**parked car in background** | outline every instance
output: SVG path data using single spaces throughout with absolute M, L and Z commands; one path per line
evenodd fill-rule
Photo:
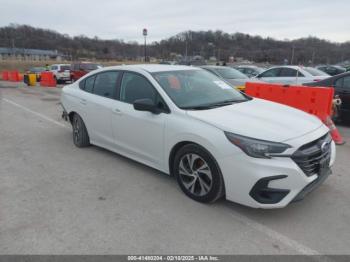
M 332 76 L 333 76 L 344 73 L 346 72 L 346 68 L 340 66 L 334 65 L 321 65 L 323 66 L 318 66 L 316 67 L 317 69 L 322 71 Z
M 246 75 L 250 78 L 254 77 L 261 73 L 265 71 L 266 69 L 257 66 L 251 65 L 243 65 L 239 66 L 235 66 L 234 68 L 239 71 Z
M 256 78 L 264 82 L 274 83 L 287 84 L 301 84 L 311 82 L 316 82 L 330 77 L 328 74 L 317 69 L 311 67 L 291 66 L 277 66 L 266 70 L 255 77 Z
M 88 62 L 76 62 L 71 64 L 71 69 L 70 67 L 71 73 L 71 81 L 75 81 L 77 80 L 86 74 L 92 71 L 103 67 L 100 64 Z
M 335 160 L 335 145 L 329 133 L 329 129 L 317 118 L 302 111 L 290 107 L 260 99 L 249 97 L 231 87 L 219 77 L 200 68 L 184 66 L 154 65 L 113 66 L 92 72 L 76 82 L 64 87 L 61 96 L 61 102 L 64 111 L 63 116 L 72 123 L 73 143 L 78 147 L 87 147 L 90 143 L 110 150 L 152 167 L 170 175 L 174 175 L 182 191 L 189 197 L 200 202 L 213 202 L 224 196 L 229 200 L 245 205 L 257 208 L 280 208 L 300 199 L 323 182 L 331 172 L 330 168 Z
M 232 87 L 236 88 L 240 90 L 244 90 L 245 88 L 245 83 L 251 80 L 249 77 L 237 70 L 233 68 L 225 66 L 201 66 L 201 68 L 208 71 L 217 76 L 221 78 L 227 82 L 232 85 Z
M 159 62 L 159 64 L 168 65 L 174 65 L 178 62 L 174 61 L 171 61 L 163 60 Z
M 50 66 L 50 71 L 53 72 L 55 78 L 57 82 L 57 83 L 69 81 L 71 80 L 70 66 L 72 66 L 69 64 L 54 64 Z
M 342 74 L 334 76 L 318 82 L 305 83 L 304 85 L 309 86 L 314 86 L 333 87 L 335 90 L 335 95 L 339 97 L 343 103 L 339 106 L 337 114 L 337 119 L 335 120 L 345 120 L 349 121 L 350 119 L 350 72 L 347 72 Z
M 204 60 L 193 60 L 187 59 L 189 60 L 182 60 L 177 62 L 178 65 L 196 66 L 201 66 L 206 65 L 206 61 Z
M 30 68 L 26 71 L 24 75 L 32 74 L 36 74 L 36 80 L 39 82 L 41 78 L 41 73 L 45 71 L 46 71 L 48 70 L 44 67 L 34 67 Z M 26 78 L 25 76 L 24 78 Z

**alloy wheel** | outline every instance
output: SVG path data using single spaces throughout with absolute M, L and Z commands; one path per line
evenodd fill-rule
M 186 189 L 192 194 L 196 196 L 203 196 L 207 194 L 211 190 L 213 181 L 211 171 L 209 166 L 207 162 L 203 158 L 196 154 L 192 153 L 189 153 L 184 155 L 181 159 L 179 163 L 179 174 L 181 182 Z

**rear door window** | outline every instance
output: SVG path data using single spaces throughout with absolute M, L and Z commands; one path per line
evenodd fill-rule
M 281 77 L 296 77 L 298 72 L 297 71 L 297 70 L 290 68 L 282 68 L 279 75 Z M 300 71 L 298 75 L 300 76 Z
M 96 76 L 92 76 L 88 78 L 83 82 L 85 82 L 84 89 L 87 92 L 92 93 L 94 87 L 95 77 Z
M 260 73 L 260 77 L 278 77 L 279 75 L 279 73 L 281 69 L 279 68 L 275 68 L 271 69 L 261 74 Z
M 348 91 L 350 91 L 350 76 L 346 76 L 348 77 L 344 77 L 343 80 L 343 88 L 347 90 Z
M 93 93 L 94 94 L 105 97 L 110 98 L 114 98 L 116 93 L 117 85 L 118 78 L 120 73 L 116 71 L 108 71 L 110 72 L 105 72 L 97 74 L 94 84 Z
M 335 81 L 335 85 L 333 85 L 337 88 L 342 88 L 343 86 L 343 82 L 344 78 L 340 78 Z

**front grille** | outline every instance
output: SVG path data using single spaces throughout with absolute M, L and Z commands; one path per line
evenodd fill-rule
M 293 161 L 300 167 L 307 176 L 311 176 L 319 173 L 321 167 L 320 163 L 324 161 L 329 161 L 331 153 L 331 143 L 332 139 L 329 133 L 316 140 L 304 145 L 297 150 L 292 156 Z

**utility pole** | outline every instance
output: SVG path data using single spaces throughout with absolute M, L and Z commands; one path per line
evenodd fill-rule
M 291 65 L 293 65 L 294 61 L 295 47 L 293 44 L 292 49 L 291 63 L 290 61 Z
M 311 62 L 312 60 L 312 65 L 314 65 L 315 54 L 315 50 L 313 50 L 312 55 L 312 59 Z
M 147 52 L 146 48 L 147 50 L 146 43 L 146 39 L 148 32 L 146 28 L 143 29 L 144 43 L 144 61 L 146 64 L 147 60 Z

